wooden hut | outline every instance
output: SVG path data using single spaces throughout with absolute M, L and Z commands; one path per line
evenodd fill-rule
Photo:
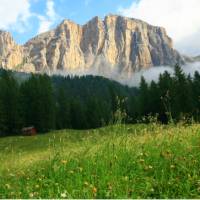
M 37 132 L 34 126 L 30 126 L 32 127 L 26 127 L 22 128 L 22 134 L 25 136 L 34 136 L 38 133 Z

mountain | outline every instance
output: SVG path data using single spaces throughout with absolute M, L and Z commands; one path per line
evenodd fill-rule
M 95 17 L 83 26 L 77 24 L 69 20 L 65 20 L 55 29 L 39 35 L 32 39 L 22 46 L 16 44 L 11 35 L 7 32 L 0 31 L 0 65 L 5 68 L 21 71 L 32 72 L 40 72 L 47 71 L 54 72 L 58 70 L 69 72 L 72 71 L 85 71 L 96 70 L 100 73 L 108 68 L 111 70 L 116 69 L 121 72 L 126 72 L 131 75 L 136 71 L 154 66 L 167 65 L 173 65 L 177 63 L 184 63 L 184 59 L 173 47 L 172 39 L 168 37 L 164 28 L 150 25 L 140 20 L 113 15 L 108 15 L 103 20 L 98 17 Z
M 10 34 L 10 33 L 4 31 L 0 31 L 0 65 L 4 68 L 12 69 L 12 68 L 16 67 L 22 63 L 23 63 L 23 55 L 24 57 L 23 47 L 19 45 L 17 45 Z

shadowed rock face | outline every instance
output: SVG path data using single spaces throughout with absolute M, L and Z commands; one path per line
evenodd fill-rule
M 109 15 L 103 20 L 97 17 L 94 18 L 86 24 L 82 26 L 68 20 L 64 20 L 57 28 L 51 31 L 41 34 L 27 42 L 24 46 L 20 46 L 15 43 L 9 33 L 5 32 L 0 32 L 0 63 L 2 67 L 12 69 L 31 72 L 37 71 L 42 72 L 47 70 L 53 72 L 59 69 L 67 71 L 79 69 L 84 70 L 88 70 L 94 68 L 100 69 L 103 64 L 112 68 L 117 68 L 121 71 L 131 74 L 135 71 L 153 66 L 166 65 L 173 65 L 177 63 L 184 63 L 183 59 L 177 51 L 173 49 L 172 40 L 168 37 L 164 28 L 152 26 L 142 21 L 114 15 Z

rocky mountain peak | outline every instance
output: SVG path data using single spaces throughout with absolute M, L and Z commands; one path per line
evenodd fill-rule
M 65 20 L 55 29 L 39 35 L 29 41 L 23 46 L 17 45 L 8 32 L 0 32 L 0 60 L 1 66 L 18 70 L 18 68 L 27 71 L 36 71 L 40 72 L 48 70 L 53 72 L 57 70 L 63 70 L 67 71 L 76 70 L 88 70 L 95 69 L 101 71 L 103 67 L 105 68 L 116 69 L 122 72 L 126 72 L 130 75 L 136 71 L 145 68 L 162 65 L 173 65 L 177 63 L 182 63 L 185 61 L 182 57 L 173 47 L 172 39 L 168 37 L 164 28 L 160 27 L 152 26 L 147 23 L 140 20 L 114 15 L 109 15 L 102 19 L 96 16 L 84 25 L 79 25 L 69 20 Z
M 22 62 L 23 64 L 23 47 L 19 45 L 16 44 L 12 36 L 9 32 L 4 31 L 0 31 L 0 66 L 7 69 L 7 68 L 12 70 L 13 66 L 17 68 Z

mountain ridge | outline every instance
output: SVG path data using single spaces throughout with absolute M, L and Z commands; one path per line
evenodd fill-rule
M 54 72 L 58 70 L 70 72 L 71 71 L 86 71 L 95 70 L 101 74 L 103 74 L 105 69 L 110 68 L 110 70 L 116 69 L 120 72 L 125 72 L 131 76 L 135 71 L 161 65 L 173 65 L 177 63 L 184 64 L 184 58 L 174 49 L 172 39 L 168 37 L 166 31 L 163 27 L 153 26 L 141 20 L 115 15 L 108 15 L 103 20 L 97 16 L 93 18 L 83 25 L 80 25 L 70 20 L 63 20 L 56 28 L 44 33 L 38 35 L 29 40 L 23 45 L 19 45 L 15 42 L 10 33 L 0 31 L 0 64 L 3 68 L 20 71 L 33 72 L 45 72 L 47 71 Z

